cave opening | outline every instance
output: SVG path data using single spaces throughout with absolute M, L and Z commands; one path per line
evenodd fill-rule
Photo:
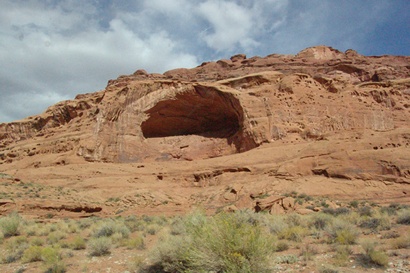
M 142 133 L 145 138 L 154 138 L 189 135 L 200 135 L 205 137 L 220 138 L 228 138 L 234 135 L 240 130 L 243 119 L 243 111 L 238 100 L 234 96 L 233 94 L 221 92 L 213 88 L 198 85 L 191 90 L 178 94 L 174 98 L 158 102 L 156 105 L 145 112 L 150 117 L 141 124 Z

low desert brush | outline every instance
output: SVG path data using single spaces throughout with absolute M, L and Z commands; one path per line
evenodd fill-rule
M 309 244 L 303 244 L 300 250 L 300 256 L 303 261 L 306 262 L 313 259 L 314 255 L 316 255 L 318 252 L 317 248 L 313 245 Z
M 22 261 L 25 263 L 40 261 L 42 261 L 42 252 L 43 248 L 44 247 L 32 245 L 34 246 L 31 246 L 25 250 L 22 256 Z
M 104 237 L 110 237 L 114 235 L 115 233 L 113 240 L 118 242 L 122 239 L 126 239 L 130 236 L 130 231 L 127 226 L 123 221 L 117 220 L 107 219 L 97 225 L 94 229 L 92 233 L 92 236 L 97 238 Z
M 129 249 L 136 249 L 141 250 L 145 249 L 145 245 L 144 240 L 142 236 L 136 236 L 136 237 L 128 239 L 126 242 L 126 247 Z
M 110 238 L 104 237 L 101 237 L 97 238 L 93 238 L 88 241 L 87 248 L 89 251 L 90 256 L 101 256 L 109 254 L 112 246 L 112 242 Z
M 372 241 L 366 240 L 364 240 L 361 244 L 362 247 L 365 253 L 364 256 L 365 262 L 372 264 L 373 264 L 384 267 L 388 265 L 388 255 L 384 252 L 380 250 L 376 250 L 375 245 L 376 247 L 376 243 Z
M 321 265 L 319 268 L 319 273 L 338 273 L 340 272 L 339 269 L 338 269 L 331 265 Z
M 364 228 L 370 229 L 376 231 L 386 230 L 390 230 L 391 226 L 390 218 L 387 214 L 383 214 L 379 213 L 377 215 L 370 217 L 362 217 L 364 218 L 359 221 L 359 227 Z
M 344 266 L 348 263 L 349 259 L 349 257 L 354 253 L 349 245 L 337 245 L 334 247 L 334 251 L 336 252 L 334 256 L 334 261 L 335 265 L 340 266 Z
M 326 227 L 326 231 L 330 243 L 336 243 L 344 245 L 350 245 L 355 243 L 359 235 L 359 232 L 356 226 L 344 221 L 337 219 L 327 228 Z
M 282 216 L 275 215 L 275 216 L 271 218 L 268 224 L 268 226 L 269 230 L 272 234 L 277 235 L 281 233 L 285 230 L 289 228 L 289 225 L 287 224 Z
M 71 249 L 76 250 L 81 250 L 86 248 L 86 243 L 84 239 L 80 236 L 75 236 L 69 245 Z
M 44 247 L 41 252 L 42 258 L 42 260 L 46 268 L 46 272 L 57 273 L 62 273 L 66 272 L 66 267 L 63 261 L 62 260 L 61 254 L 58 248 L 50 247 Z
M 6 251 L 2 253 L 1 259 L 1 263 L 11 263 L 16 261 L 20 259 L 22 256 L 24 252 L 29 246 L 28 242 L 26 238 L 22 236 L 18 236 L 10 238 L 6 241 L 4 247 Z
M 275 248 L 276 252 L 280 252 L 285 251 L 289 249 L 289 244 L 287 242 L 283 241 L 278 241 Z
M 404 209 L 398 213 L 397 219 L 397 223 L 399 224 L 406 225 L 410 225 L 410 209 Z
M 303 238 L 307 235 L 307 229 L 303 228 L 305 227 L 297 226 L 292 226 L 284 230 L 280 233 L 278 234 L 278 238 L 280 239 L 284 239 L 293 241 L 297 242 L 301 242 Z
M 22 222 L 22 218 L 16 213 L 12 213 L 7 216 L 3 217 L 0 218 L 0 230 L 3 234 L 5 238 L 6 237 L 16 236 L 20 234 L 20 230 L 19 229 Z
M 242 217 L 237 213 L 233 213 L 229 214 L 223 213 L 218 214 L 212 217 L 207 217 L 201 213 L 194 213 L 184 218 L 185 233 L 181 235 L 169 235 L 161 240 L 154 253 L 153 266 L 161 267 L 166 272 L 206 272 L 210 271 L 221 272 L 249 272 L 270 272 L 270 259 L 274 251 L 274 238 L 262 226 L 242 221 Z
M 291 254 L 289 255 L 277 256 L 275 260 L 276 260 L 276 263 L 283 264 L 293 264 L 299 261 L 298 257 L 295 255 Z
M 321 213 L 315 213 L 310 216 L 308 223 L 309 228 L 314 228 L 317 230 L 323 230 L 331 224 L 333 220 L 333 217 L 327 214 Z
M 392 240 L 391 245 L 393 249 L 406 249 L 410 248 L 410 232 L 406 237 L 406 235 L 402 237 L 394 238 L 396 239 Z

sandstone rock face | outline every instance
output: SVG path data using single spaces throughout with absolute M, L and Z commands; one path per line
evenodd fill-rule
M 276 178 L 321 177 L 332 179 L 391 182 L 406 185 L 410 184 L 410 56 L 363 56 L 352 50 L 342 52 L 324 45 L 306 49 L 294 56 L 273 54 L 265 57 L 248 58 L 243 54 L 215 62 L 204 63 L 194 69 L 176 69 L 160 74 L 149 74 L 144 70 L 137 70 L 134 74 L 110 80 L 105 90 L 90 94 L 78 95 L 74 100 L 61 102 L 48 108 L 44 113 L 15 122 L 0 124 L 0 167 L 6 170 L 15 166 L 22 168 L 36 168 L 92 162 L 145 164 L 151 162 L 187 162 L 242 154 L 242 164 L 228 165 L 223 169 L 204 168 L 212 174 L 204 180 L 202 176 L 183 174 L 183 180 L 203 186 L 219 180 L 227 170 L 245 170 L 244 166 L 256 164 L 259 172 Z M 230 200 L 238 206 L 255 206 L 245 193 Z M 255 150 L 259 155 L 251 159 L 249 152 Z

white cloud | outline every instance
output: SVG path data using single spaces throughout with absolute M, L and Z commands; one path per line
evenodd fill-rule
M 210 24 L 209 31 L 204 32 L 203 38 L 207 44 L 207 45 L 216 50 L 221 51 L 235 47 L 237 43 L 244 48 L 249 48 L 259 44 L 250 36 L 253 25 L 252 14 L 244 7 L 232 2 L 212 1 L 208 1 L 199 5 L 198 13 Z
M 150 0 L 138 1 L 116 0 L 96 1 L 60 0 L 2 0 L 0 17 L 0 122 L 9 121 L 38 113 L 60 100 L 72 98 L 79 93 L 96 91 L 103 88 L 108 80 L 123 74 L 130 74 L 141 68 L 151 72 L 160 72 L 179 67 L 192 67 L 203 61 L 225 58 L 237 53 L 263 56 L 273 53 L 296 53 L 306 47 L 321 44 L 326 44 L 342 50 L 353 48 L 364 54 L 369 47 L 381 51 L 387 43 L 392 48 L 401 46 L 402 50 L 408 52 L 408 39 L 383 40 L 377 31 L 382 26 L 383 35 L 389 37 L 389 32 L 395 33 L 395 37 L 400 37 L 400 30 L 406 38 L 408 19 L 402 11 L 408 7 L 407 1 L 367 0 L 360 1 L 238 0 Z M 401 16 L 395 25 L 390 27 L 389 22 Z
M 79 93 L 96 91 L 103 88 L 108 80 L 122 74 L 130 74 L 140 67 L 151 72 L 162 72 L 179 66 L 190 67 L 197 65 L 197 61 L 194 55 L 176 51 L 176 42 L 170 39 L 166 31 L 157 32 L 143 38 L 133 31 L 119 18 L 112 18 L 109 22 L 109 29 L 101 29 L 92 17 L 95 8 L 89 7 L 89 13 L 73 10 L 72 1 L 65 1 L 63 5 L 58 5 L 54 8 L 46 7 L 42 1 L 31 1 L 29 5 L 20 5 L 8 0 L 7 5 L 8 11 L 2 10 L 0 14 L 3 26 L 0 30 L 0 59 L 2 64 L 8 64 L 0 66 L 0 78 L 2 98 L 8 98 L 0 100 L 0 122 L 7 121 L 38 113 L 44 110 L 49 106 L 61 100 L 72 98 Z M 15 105 L 11 109 L 10 104 Z

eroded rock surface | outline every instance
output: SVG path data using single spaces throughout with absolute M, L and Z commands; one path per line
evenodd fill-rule
M 227 185 L 232 172 L 220 170 L 248 170 L 240 173 L 239 178 L 246 177 L 248 182 L 243 181 L 243 194 L 227 192 L 209 193 L 219 200 L 219 206 L 228 204 L 239 208 L 255 206 L 248 194 L 259 180 L 284 179 L 291 181 L 298 179 L 334 179 L 342 181 L 375 181 L 386 184 L 393 183 L 402 186 L 403 197 L 407 194 L 410 179 L 410 56 L 363 56 L 353 50 L 342 52 L 326 46 L 307 48 L 295 55 L 273 55 L 247 58 L 242 53 L 216 62 L 206 62 L 193 69 L 176 69 L 160 74 L 150 74 L 141 69 L 132 74 L 109 81 L 105 90 L 90 94 L 78 95 L 74 100 L 61 102 L 48 108 L 44 113 L 11 123 L 0 124 L 0 171 L 11 173 L 23 169 L 32 170 L 56 167 L 60 168 L 95 163 L 115 163 L 144 164 L 148 172 L 155 172 L 147 164 L 162 162 L 180 162 L 184 168 L 172 171 L 165 169 L 155 176 L 156 181 L 165 181 L 172 177 L 171 181 L 185 187 L 208 187 L 214 185 Z M 177 203 L 193 204 L 195 200 L 209 201 L 208 197 L 199 198 L 196 192 L 190 198 L 181 197 Z M 129 196 L 124 199 L 131 207 L 140 203 L 131 201 Z M 159 202 L 173 203 L 166 198 Z

